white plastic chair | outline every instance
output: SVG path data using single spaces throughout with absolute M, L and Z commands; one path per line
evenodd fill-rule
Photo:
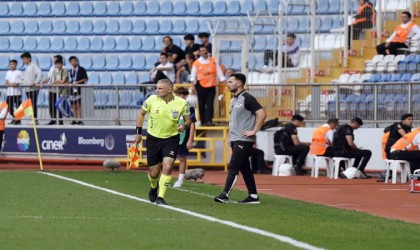
M 381 61 L 383 60 L 384 56 L 382 55 L 376 55 L 371 59 L 373 60 L 369 60 L 365 61 L 365 71 L 367 72 L 371 72 L 375 70 L 376 68 L 376 64 Z
M 405 59 L 406 55 L 397 55 L 392 62 L 388 62 L 386 71 L 389 72 L 393 72 L 397 71 L 398 67 L 398 62 L 403 61 Z
M 333 157 L 332 159 L 334 170 L 334 179 L 338 179 L 339 170 L 340 166 L 340 163 L 343 162 L 345 163 L 345 169 L 347 169 L 350 165 L 351 159 L 349 158 L 337 157 Z
M 321 165 L 321 163 L 325 162 L 326 170 L 328 179 L 333 177 L 332 172 L 333 174 L 332 162 L 333 164 L 332 158 L 328 157 L 320 156 L 315 156 L 315 155 L 313 156 L 314 164 L 311 171 L 311 177 L 318 178 L 319 169 Z
M 388 64 L 393 62 L 395 58 L 395 55 L 386 55 L 381 61 L 377 62 L 375 71 L 380 72 L 384 72 L 387 68 L 387 66 Z
M 397 173 L 398 167 L 399 167 L 401 171 L 400 175 L 401 179 L 401 183 L 406 183 L 408 177 L 410 173 L 410 165 L 408 161 L 400 160 L 387 160 L 386 167 L 387 167 L 386 172 L 385 183 L 388 183 L 390 169 L 392 169 L 392 184 L 396 184 Z
M 279 174 L 279 170 L 281 165 L 287 163 L 293 165 L 293 157 L 290 155 L 274 155 L 274 159 L 272 171 L 272 175 L 274 176 L 278 176 Z
M 347 84 L 349 80 L 350 76 L 349 74 L 344 74 L 340 75 L 339 79 L 335 80 L 332 81 L 333 84 Z

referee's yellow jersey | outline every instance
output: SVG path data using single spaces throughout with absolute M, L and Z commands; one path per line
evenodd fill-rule
M 158 138 L 164 139 L 179 134 L 177 125 L 181 116 L 189 116 L 190 114 L 189 104 L 183 99 L 174 95 L 174 99 L 167 103 L 161 98 L 155 95 L 151 95 L 142 105 L 142 109 L 148 113 L 148 123 L 147 130 L 148 134 Z

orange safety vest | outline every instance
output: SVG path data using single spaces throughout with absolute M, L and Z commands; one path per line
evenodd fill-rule
M 396 27 L 395 32 L 396 35 L 395 36 L 392 40 L 391 42 L 401 43 L 405 43 L 409 34 L 410 33 L 412 29 L 416 24 L 415 22 L 411 22 L 405 29 L 404 27 L 403 29 L 402 24 Z
M 371 14 L 371 19 L 368 21 L 372 21 L 370 22 L 374 23 L 376 19 L 376 13 L 372 5 L 368 3 L 366 3 L 362 5 L 358 8 L 358 10 L 356 14 L 359 15 L 363 12 L 365 8 L 371 8 L 372 16 Z M 365 17 L 357 19 L 352 23 L 355 24 L 367 21 L 367 18 Z
M 5 129 L 5 120 L 6 118 L 2 119 L 0 119 L 0 131 L 6 130 Z M 0 113 L 1 111 L 1 110 L 6 109 L 4 108 L 8 109 L 8 104 L 5 102 L 1 102 L 0 105 Z M 7 113 L 6 116 L 7 118 Z
M 382 149 L 382 159 L 387 159 L 385 148 L 388 141 L 390 135 L 390 131 L 387 132 L 383 134 L 381 143 Z
M 216 60 L 213 56 L 209 58 L 209 63 L 205 64 L 200 63 L 198 59 L 192 65 L 196 67 L 197 73 L 197 81 L 198 79 L 200 85 L 204 88 L 208 88 L 216 86 L 217 80 L 217 67 Z
M 310 151 L 309 153 L 313 155 L 321 155 L 325 154 L 326 150 L 328 145 L 325 136 L 327 132 L 331 131 L 331 128 L 329 127 L 322 126 L 313 131 L 312 142 L 310 146 Z
M 407 134 L 406 134 L 395 143 L 391 148 L 392 149 L 400 151 L 411 151 L 415 150 L 418 146 L 419 145 L 413 145 L 412 142 L 416 136 L 416 135 L 420 134 L 420 129 L 417 129 L 413 131 Z

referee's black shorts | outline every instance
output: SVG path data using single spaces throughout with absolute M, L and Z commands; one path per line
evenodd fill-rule
M 147 157 L 147 163 L 149 167 L 154 166 L 162 162 L 164 157 L 170 157 L 176 160 L 179 148 L 179 134 L 168 138 L 163 139 L 155 137 L 149 134 L 147 134 L 146 146 L 147 152 L 146 151 Z

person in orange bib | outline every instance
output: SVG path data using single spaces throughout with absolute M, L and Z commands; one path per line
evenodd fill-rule
M 402 20 L 402 24 L 398 25 L 395 29 L 391 36 L 387 39 L 385 43 L 378 45 L 376 49 L 378 54 L 386 55 L 390 54 L 397 55 L 397 50 L 400 48 L 408 48 L 411 39 L 412 41 L 420 39 L 420 30 L 419 26 L 417 26 L 415 22 L 411 21 L 411 17 L 412 17 L 410 12 L 404 11 L 406 12 L 402 12 L 401 18 Z
M 198 101 L 199 107 L 199 113 L 201 125 L 207 126 L 211 126 L 215 125 L 212 120 L 214 112 L 214 100 L 216 92 L 217 77 L 221 83 L 225 81 L 225 77 L 220 67 L 215 58 L 210 56 L 206 47 L 202 45 L 200 48 L 200 58 L 194 61 L 190 77 L 190 81 L 193 87 L 193 90 L 197 92 Z
M 3 137 L 5 129 L 5 121 L 8 114 L 8 106 L 7 102 L 4 102 L 4 101 L 0 103 L 0 147 L 1 151 L 3 148 L 3 144 L 2 146 L 3 141 Z
M 332 118 L 327 121 L 327 123 L 318 128 L 313 131 L 312 142 L 310 146 L 310 149 L 309 154 L 317 156 L 334 157 L 334 152 L 331 147 L 332 145 L 334 130 L 337 126 L 339 122 L 337 118 Z
M 405 160 L 410 162 L 411 171 L 413 171 L 420 168 L 419 164 L 420 160 L 420 153 L 419 149 L 420 141 L 420 129 L 418 128 L 400 138 L 391 148 L 390 153 L 390 158 L 393 160 Z
M 349 39 L 348 44 L 350 49 L 351 41 L 351 39 L 355 40 L 359 40 L 360 36 L 361 33 L 363 29 L 368 29 L 372 28 L 375 21 L 376 16 L 374 6 L 368 1 L 370 0 L 359 0 L 360 5 L 355 16 L 354 15 L 354 20 L 350 26 L 349 24 Z

